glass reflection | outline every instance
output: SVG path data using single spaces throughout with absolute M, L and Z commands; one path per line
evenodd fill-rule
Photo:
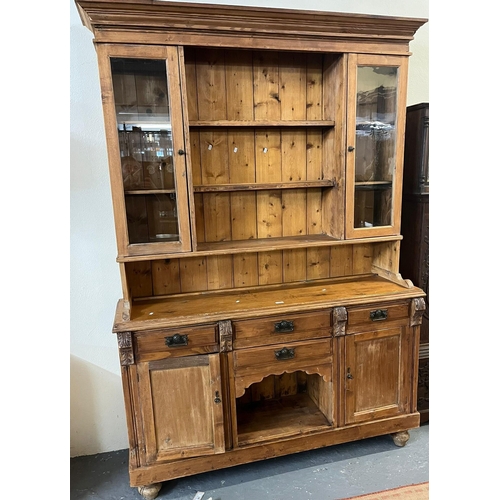
M 175 189 L 172 136 L 166 68 L 166 62 L 162 60 L 111 58 L 111 65 L 116 114 L 129 238 L 129 243 L 143 243 L 159 241 L 179 241 L 179 234 Z
M 356 118 L 355 173 L 355 197 L 354 228 L 360 228 L 392 225 L 393 213 L 392 207 L 393 193 L 393 175 L 396 159 L 395 153 L 396 139 L 397 91 L 398 68 L 383 66 L 362 66 L 358 68 L 357 81 Z

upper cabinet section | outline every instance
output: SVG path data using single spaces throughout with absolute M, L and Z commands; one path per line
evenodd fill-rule
M 111 90 L 111 99 L 103 99 L 106 107 L 108 145 L 115 210 L 119 251 L 120 255 L 134 255 L 191 251 L 191 244 L 187 194 L 185 147 L 179 79 L 178 49 L 173 47 L 145 52 L 116 48 L 100 50 L 102 79 Z
M 406 102 L 407 58 L 358 55 L 349 55 L 348 90 L 347 139 L 346 175 L 346 238 L 356 238 L 399 234 L 400 228 L 404 131 Z
M 425 20 L 367 15 L 185 3 L 151 0 L 76 0 L 84 24 L 94 33 L 99 62 L 119 261 L 165 257 L 243 253 L 338 245 L 349 239 L 363 244 L 363 238 L 400 239 L 401 183 L 409 42 Z

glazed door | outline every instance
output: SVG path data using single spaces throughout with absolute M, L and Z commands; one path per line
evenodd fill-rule
M 396 326 L 386 329 L 346 335 L 345 354 L 345 384 L 346 424 L 351 424 L 399 415 L 408 412 L 409 408 L 410 388 L 410 369 L 411 365 L 409 346 L 409 335 L 410 328 L 406 326 Z
M 191 244 L 186 175 L 187 167 L 183 121 L 178 48 L 174 47 L 155 47 L 141 48 L 99 46 L 98 50 L 112 188 L 119 256 L 126 256 L 191 251 Z
M 191 356 L 138 363 L 138 380 L 140 404 L 145 444 L 145 455 L 143 459 L 146 465 L 169 460 L 221 453 L 225 450 L 223 411 L 219 358 L 218 354 Z
M 403 157 L 408 59 L 404 57 L 358 55 L 349 55 L 348 70 L 348 95 L 346 173 L 346 238 L 358 238 L 376 236 L 397 235 L 400 231 Z

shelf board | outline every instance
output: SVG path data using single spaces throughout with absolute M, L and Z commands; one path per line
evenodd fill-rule
M 393 184 L 391 181 L 364 181 L 360 182 L 355 182 L 355 189 L 359 191 L 366 191 L 383 190 L 387 190 L 392 188 Z
M 334 127 L 335 123 L 333 120 L 276 120 L 272 121 L 264 120 L 250 120 L 246 121 L 240 120 L 209 120 L 211 121 L 203 120 L 193 120 L 189 122 L 189 127 Z
M 224 184 L 200 185 L 194 186 L 194 192 L 200 193 L 207 192 L 245 191 L 268 190 L 291 189 L 320 188 L 327 187 L 335 187 L 337 184 L 335 180 L 318 180 L 316 181 L 300 181 L 290 182 L 268 183 L 246 183 Z
M 214 255 L 222 255 L 244 253 L 249 253 L 279 250 L 302 248 L 362 244 L 395 241 L 403 239 L 401 235 L 386 236 L 345 240 L 339 240 L 327 235 L 322 234 L 318 235 L 294 236 L 275 238 L 214 242 L 198 242 L 197 249 L 191 252 L 177 253 L 161 253 L 148 255 L 120 256 L 116 257 L 118 262 L 127 262 L 176 258 L 202 257 Z
M 355 184 L 355 186 L 366 186 L 387 185 L 392 185 L 392 181 L 356 181 Z
M 125 195 L 141 195 L 162 194 L 171 194 L 176 192 L 175 189 L 171 188 L 173 189 L 146 189 L 132 190 L 128 190 L 124 191 Z
M 240 240 L 213 242 L 198 242 L 198 252 L 205 252 L 209 255 L 213 253 L 231 253 L 245 251 L 245 252 L 270 251 L 288 248 L 294 248 L 316 246 L 323 244 L 331 243 L 336 240 L 330 236 L 322 234 L 317 235 L 293 236 L 259 239 Z
M 295 395 L 284 397 L 278 400 L 266 400 L 244 405 L 237 409 L 238 444 L 243 445 L 301 434 L 307 434 L 312 432 L 332 428 L 326 418 L 307 394 L 300 393 Z

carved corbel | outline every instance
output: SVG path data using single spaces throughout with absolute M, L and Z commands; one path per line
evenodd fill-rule
M 424 298 L 420 297 L 422 298 L 417 298 L 413 299 L 411 303 L 410 322 L 410 326 L 417 326 L 422 324 L 422 318 L 426 308 L 425 302 Z
M 219 334 L 220 348 L 220 352 L 229 352 L 233 350 L 232 340 L 232 326 L 231 321 L 227 320 L 228 321 L 219 321 Z
M 118 345 L 119 349 L 120 363 L 123 366 L 127 366 L 135 363 L 133 350 L 132 339 L 132 332 L 118 332 L 117 335 Z
M 336 337 L 340 336 L 344 336 L 346 332 L 347 311 L 345 307 L 335 307 L 333 310 L 333 335 Z

